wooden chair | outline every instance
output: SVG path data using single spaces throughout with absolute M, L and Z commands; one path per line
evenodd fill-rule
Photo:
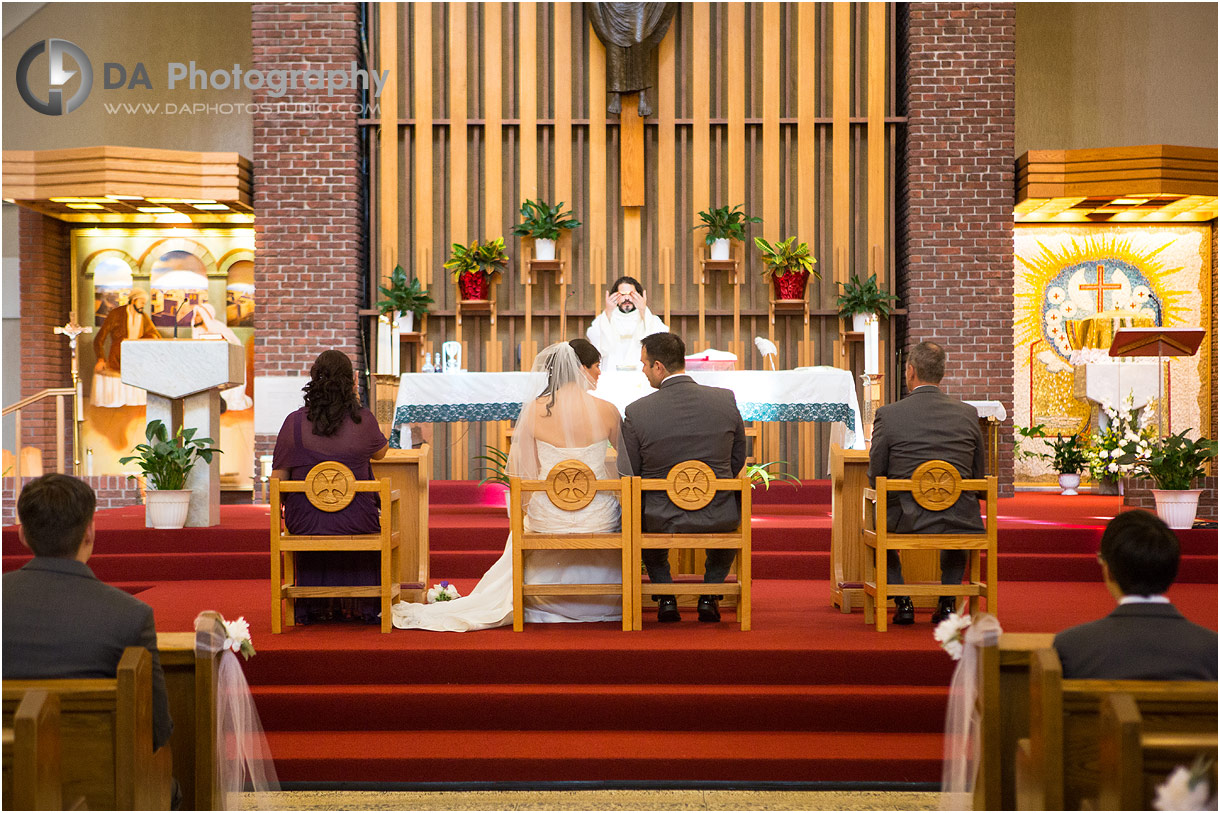
M 1016 765 L 1017 808 L 1021 810 L 1050 810 L 1079 809 L 1084 801 L 1097 798 L 1099 787 L 1099 725 L 1101 700 L 1108 694 L 1127 693 L 1137 702 L 1147 732 L 1160 731 L 1215 733 L 1217 724 L 1217 682 L 1104 680 L 1064 679 L 1058 655 L 1052 647 L 1032 653 L 1030 668 L 1030 701 L 1029 737 L 1018 742 Z
M 11 727 L 3 728 L 3 809 L 56 810 L 64 809 L 61 764 L 60 710 L 58 696 L 42 690 L 31 690 L 25 694 L 14 714 Z
M 907 481 L 877 476 L 875 489 L 865 489 L 865 523 L 862 536 L 865 547 L 864 615 L 866 624 L 875 624 L 876 631 L 887 631 L 887 611 L 891 588 L 887 581 L 887 552 L 891 550 L 932 550 L 955 549 L 968 551 L 967 581 L 960 585 L 924 584 L 906 584 L 899 588 L 902 595 L 984 597 L 988 613 L 998 615 L 997 586 L 997 478 L 963 479 L 953 465 L 944 461 L 935 460 L 922 463 Z M 984 533 L 939 534 L 898 534 L 887 531 L 888 495 L 895 492 L 910 492 L 918 505 L 927 510 L 942 511 L 954 505 L 962 491 L 985 492 L 987 513 Z M 986 581 L 982 580 L 981 559 L 985 551 L 987 555 Z
M 83 795 L 90 809 L 131 810 L 166 810 L 170 809 L 172 757 L 170 746 L 153 752 L 151 654 L 142 647 L 128 647 L 121 657 L 114 679 L 3 680 L 3 708 L 6 727 L 14 723 L 18 707 L 29 692 L 42 691 L 57 697 L 60 707 L 62 769 L 64 798 L 72 799 Z
M 639 563 L 642 549 L 732 549 L 737 551 L 736 565 L 737 583 L 710 584 L 702 582 L 668 584 L 654 589 L 676 595 L 720 595 L 737 597 L 737 617 L 742 631 L 749 631 L 751 623 L 751 482 L 744 470 L 734 479 L 718 479 L 708 464 L 696 460 L 687 460 L 672 467 L 665 479 L 632 478 L 633 504 L 636 508 L 631 517 L 636 567 L 632 569 L 633 594 L 632 599 L 634 629 L 642 630 L 642 607 L 643 581 Z M 684 510 L 693 511 L 705 507 L 718 492 L 738 492 L 741 496 L 741 520 L 734 531 L 719 533 L 644 533 L 642 529 L 644 494 L 648 491 L 664 491 L 673 504 Z
M 1190 766 L 1200 754 L 1211 757 L 1213 780 L 1217 754 L 1217 732 L 1213 731 L 1146 731 L 1143 716 L 1133 695 L 1124 692 L 1106 695 L 1101 702 L 1099 728 L 1099 786 L 1096 810 L 1151 810 L 1156 788 L 1179 765 Z
M 630 477 L 600 480 L 587 465 L 577 460 L 565 460 L 553 466 L 546 480 L 524 480 L 518 477 L 510 477 L 510 520 L 513 549 L 513 629 L 523 631 L 525 597 L 544 595 L 618 595 L 622 601 L 622 630 L 632 631 L 632 572 L 638 573 L 639 561 L 632 542 L 630 518 L 635 512 Z M 600 550 L 618 550 L 622 556 L 620 584 L 524 584 L 524 561 L 527 550 Z M 531 493 L 534 500 L 548 498 L 559 510 L 574 511 L 587 507 L 600 491 L 619 494 L 622 518 L 621 531 L 612 533 L 543 533 L 527 532 L 524 527 L 525 509 L 522 497 Z
M 400 570 L 399 491 L 392 489 L 389 477 L 371 481 L 357 481 L 349 468 L 335 461 L 325 461 L 314 466 L 303 481 L 282 481 L 278 478 L 271 478 L 271 577 L 273 606 L 272 623 L 273 633 L 280 633 L 287 603 L 287 626 L 293 626 L 295 599 L 310 597 L 378 597 L 381 603 L 381 632 L 388 633 L 391 629 L 391 606 L 400 599 Z M 322 511 L 335 512 L 347 507 L 358 492 L 374 492 L 380 495 L 380 531 L 374 534 L 352 535 L 293 535 L 282 530 L 281 493 L 304 493 L 312 505 Z M 328 551 L 343 552 L 374 551 L 380 554 L 379 584 L 368 586 L 299 586 L 295 584 L 294 554 L 302 551 Z

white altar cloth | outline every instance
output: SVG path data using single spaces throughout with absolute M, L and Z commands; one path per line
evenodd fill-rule
M 694 372 L 689 374 L 700 384 L 733 390 L 744 421 L 820 422 L 843 422 L 847 430 L 843 448 L 864 448 L 858 401 L 851 372 L 830 367 L 814 367 L 788 371 L 754 371 Z M 403 374 L 400 379 L 391 443 L 397 449 L 399 427 L 405 423 L 513 420 L 519 415 L 522 403 L 540 394 L 546 382 L 543 373 L 509 372 L 497 373 Z M 602 374 L 594 394 L 614 404 L 622 414 L 627 405 L 653 391 L 642 372 L 609 371 Z
M 1000 423 L 1007 419 L 1007 413 L 1005 408 L 1000 401 L 987 401 L 964 401 L 968 404 L 975 407 L 978 413 L 980 419 L 993 419 Z
M 1093 363 L 1076 366 L 1073 371 L 1073 395 L 1079 399 L 1086 399 L 1100 405 L 1107 403 L 1117 409 L 1129 393 L 1133 395 L 1133 408 L 1139 408 L 1156 399 L 1158 387 L 1157 365 L 1156 361 L 1125 361 L 1118 363 L 1111 362 Z

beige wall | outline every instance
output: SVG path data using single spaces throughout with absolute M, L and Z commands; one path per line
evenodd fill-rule
M 252 67 L 250 3 L 86 3 L 8 4 L 4 4 L 3 74 L 6 78 L 3 95 L 3 149 L 54 149 L 102 144 L 205 151 L 235 151 L 246 156 L 252 155 L 252 117 L 246 112 L 226 115 L 215 113 L 166 114 L 166 105 L 207 104 L 250 104 L 250 90 L 190 90 L 182 83 L 173 91 L 167 90 L 167 63 L 196 61 L 199 68 L 232 70 L 234 64 Z M 93 89 L 83 105 L 65 116 L 46 116 L 27 107 L 8 78 L 14 76 L 21 56 L 34 42 L 56 37 L 75 43 L 87 53 L 94 71 Z M 125 64 L 129 82 L 137 61 L 145 64 L 153 89 L 104 90 L 103 65 L 106 61 Z M 122 103 L 160 105 L 159 113 L 108 113 L 104 105 Z M 45 55 L 34 63 L 34 74 L 41 73 L 40 95 L 45 93 L 47 62 Z
M 1032 149 L 1067 149 L 1162 143 L 1207 147 L 1217 147 L 1217 5 L 1212 3 L 1018 3 L 1016 37 L 1016 155 Z

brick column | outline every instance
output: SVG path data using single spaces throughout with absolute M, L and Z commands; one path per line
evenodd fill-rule
M 1013 247 L 1015 79 L 1015 4 L 917 3 L 906 7 L 904 84 L 900 91 L 909 121 L 901 153 L 898 224 L 899 289 L 908 308 L 905 333 L 907 344 L 929 339 L 943 343 L 949 355 L 944 389 L 962 400 L 999 400 L 1011 409 L 1013 396 Z M 1013 494 L 1012 416 L 1001 429 L 1000 460 L 1001 495 Z
M 304 375 L 320 351 L 336 348 L 348 354 L 359 372 L 365 367 L 358 309 L 365 305 L 361 170 L 358 93 L 349 89 L 328 97 L 325 91 L 297 88 L 275 98 L 267 88 L 254 91 L 253 160 L 256 249 L 255 376 Z M 365 68 L 359 49 L 356 4 L 255 3 L 252 10 L 253 68 L 263 72 L 296 70 L 349 71 L 353 62 Z M 275 435 L 256 435 L 255 456 L 272 452 Z
M 22 354 L 21 363 L 21 396 L 25 398 L 46 388 L 71 387 L 71 356 L 67 339 L 54 333 L 54 328 L 66 324 L 71 307 L 70 258 L 69 232 L 66 223 L 22 207 L 19 211 L 19 223 Z M 22 410 L 22 436 L 19 443 L 41 448 L 44 472 L 55 471 L 55 399 L 48 400 Z M 65 400 L 65 470 L 71 472 L 72 407 L 70 398 Z M 82 336 L 81 341 L 88 341 L 91 336 Z

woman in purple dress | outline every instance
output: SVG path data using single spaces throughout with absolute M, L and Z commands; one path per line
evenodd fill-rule
M 357 480 L 373 480 L 371 461 L 384 458 L 389 446 L 372 413 L 359 404 L 352 362 L 343 352 L 328 349 L 320 354 L 310 369 L 311 380 L 303 389 L 305 406 L 287 416 L 279 433 L 274 452 L 272 476 L 285 480 L 303 480 L 314 466 L 325 461 L 337 461 L 351 469 Z M 283 519 L 289 534 L 336 535 L 377 533 L 380 528 L 378 495 L 361 491 L 342 511 L 326 512 L 313 507 L 304 493 L 283 494 Z M 296 554 L 296 584 L 301 585 L 374 585 L 379 582 L 380 562 L 377 552 L 300 552 Z M 378 624 L 379 602 L 374 598 L 346 599 L 297 599 L 296 604 L 296 623 L 306 624 L 316 621 L 351 619 Z

